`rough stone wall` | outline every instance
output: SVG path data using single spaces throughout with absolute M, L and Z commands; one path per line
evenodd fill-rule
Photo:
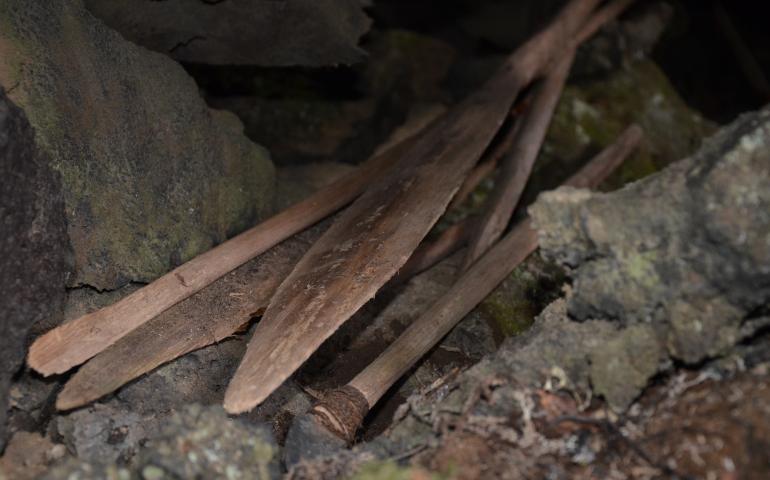
M 70 253 L 67 239 L 62 196 L 59 176 L 50 167 L 48 157 L 36 147 L 33 130 L 21 110 L 9 100 L 0 88 L 0 286 L 2 290 L 0 297 L 0 451 L 5 443 L 5 426 L 9 381 L 23 361 L 27 336 L 34 325 L 56 323 L 61 315 L 65 291 L 64 287 Z
M 8 89 L 10 97 L 23 108 L 36 131 L 37 143 L 47 152 L 62 179 L 69 234 L 75 254 L 75 272 L 69 286 L 88 285 L 100 290 L 116 288 L 131 281 L 147 282 L 253 224 L 271 207 L 274 177 L 272 164 L 266 151 L 248 140 L 242 133 L 242 126 L 233 114 L 209 109 L 200 97 L 195 83 L 174 60 L 132 44 L 91 15 L 80 0 L 56 0 L 41 2 L 12 0 L 0 3 L 0 83 Z

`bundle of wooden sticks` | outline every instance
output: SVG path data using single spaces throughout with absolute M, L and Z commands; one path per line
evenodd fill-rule
M 601 0 L 571 0 L 547 27 L 510 55 L 496 74 L 479 90 L 412 136 L 363 163 L 358 169 L 262 223 L 182 265 L 115 304 L 68 322 L 38 338 L 29 350 L 28 365 L 44 375 L 59 374 L 85 363 L 69 380 L 57 399 L 58 409 L 71 409 L 98 399 L 161 364 L 232 335 L 255 316 L 262 315 L 240 365 L 226 392 L 224 407 L 233 414 L 248 411 L 260 403 L 305 362 L 320 345 L 394 277 L 401 280 L 427 268 L 461 246 L 467 245 L 462 271 L 454 286 L 369 366 L 344 387 L 328 393 L 313 411 L 326 427 L 351 441 L 363 418 L 390 386 L 503 280 L 537 245 L 537 236 L 526 219 L 505 233 L 536 159 L 579 44 L 624 10 L 633 0 L 613 0 L 600 7 Z M 433 243 L 424 243 L 425 236 L 451 203 L 461 201 L 484 176 L 497 169 L 500 173 L 481 219 L 453 226 Z M 633 150 L 642 136 L 639 127 L 631 126 L 611 145 L 565 183 L 583 188 L 596 185 Z M 496 149 L 488 148 L 512 111 L 516 120 Z M 334 213 L 328 229 L 308 240 L 306 229 Z M 221 306 L 216 316 L 203 316 L 198 306 L 211 302 Z M 519 97 L 526 88 L 529 93 L 524 101 Z

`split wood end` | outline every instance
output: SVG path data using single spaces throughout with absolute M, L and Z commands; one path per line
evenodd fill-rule
M 370 408 L 369 404 L 363 394 L 354 387 L 347 385 L 326 393 L 321 401 L 312 408 L 311 412 L 325 428 L 350 444 L 354 442 L 356 434 Z

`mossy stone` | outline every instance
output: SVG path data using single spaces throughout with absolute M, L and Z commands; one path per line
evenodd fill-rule
M 130 43 L 89 14 L 80 0 L 56 0 L 31 3 L 19 0 L 0 3 L 0 82 L 10 90 L 10 97 L 24 109 L 36 131 L 36 142 L 51 158 L 52 167 L 61 174 L 69 236 L 75 253 L 75 272 L 69 286 L 89 285 L 99 289 L 114 289 L 131 281 L 148 282 L 258 221 L 271 207 L 274 178 L 273 166 L 267 152 L 247 139 L 236 116 L 209 109 L 199 95 L 197 86 L 181 67 L 164 55 L 153 53 Z

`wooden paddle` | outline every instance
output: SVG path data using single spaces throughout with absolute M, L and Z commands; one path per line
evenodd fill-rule
M 481 89 L 451 110 L 419 136 L 394 169 L 374 184 L 345 211 L 301 260 L 287 279 L 282 283 L 257 327 L 243 359 L 226 392 L 224 406 L 229 413 L 240 413 L 249 410 L 261 402 L 287 378 L 343 323 L 376 293 L 403 265 L 441 214 L 502 123 L 521 90 L 546 71 L 551 62 L 566 49 L 574 48 L 573 40 L 600 1 L 596 0 L 572 0 L 546 29 L 536 35 L 510 56 L 500 70 Z

